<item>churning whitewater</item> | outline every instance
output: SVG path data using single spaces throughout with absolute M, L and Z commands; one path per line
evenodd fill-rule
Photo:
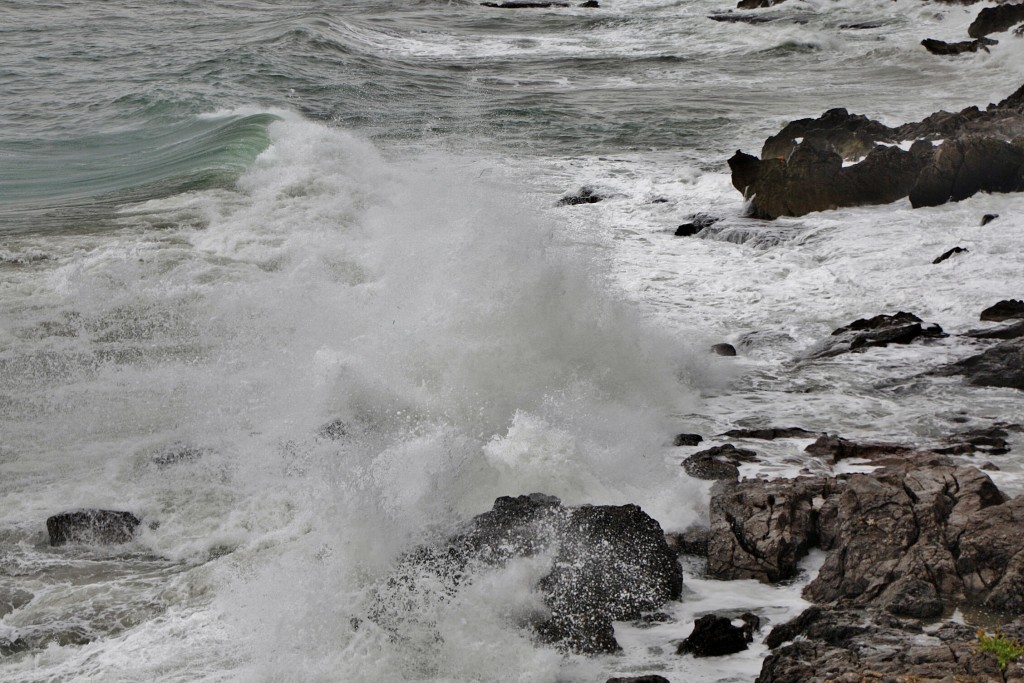
M 578 655 L 538 637 L 532 626 L 551 609 L 540 588 L 558 550 L 470 568 L 453 584 L 425 574 L 410 582 L 405 560 L 418 549 L 441 547 L 502 497 L 544 493 L 569 506 L 638 506 L 668 533 L 708 525 L 710 485 L 679 465 L 698 449 L 672 445 L 680 432 L 715 436 L 735 427 L 795 426 L 872 441 L 936 442 L 958 424 L 1024 423 L 1024 402 L 1018 389 L 973 387 L 956 378 L 922 379 L 924 372 L 978 351 L 958 334 L 974 328 L 981 308 L 1024 293 L 1024 196 L 992 193 L 924 210 L 907 203 L 842 209 L 771 222 L 749 219 L 724 162 L 736 148 L 755 149 L 788 120 L 843 106 L 893 125 L 1004 98 L 1024 83 L 1024 40 L 1008 36 L 992 51 L 943 60 L 920 49 L 922 34 L 954 41 L 977 13 L 968 7 L 905 0 L 859 3 L 794 0 L 762 10 L 763 24 L 707 19 L 736 9 L 721 0 L 602 0 L 600 8 L 499 9 L 466 0 L 309 0 L 303 3 L 78 1 L 12 2 L 0 10 L 0 563 L 0 679 L 7 681 L 299 681 L 590 682 L 657 672 L 672 681 L 753 681 L 761 669 L 767 632 L 810 605 L 800 595 L 826 558 L 812 549 L 788 582 L 715 581 L 700 558 L 682 554 L 683 594 L 648 620 L 615 621 L 616 654 Z M 834 329 L 856 318 L 910 310 L 954 334 L 930 343 L 813 361 L 808 354 Z M 130 543 L 49 545 L 46 520 L 61 511 L 90 508 L 131 511 L 140 522 Z M 755 612 L 764 625 L 747 651 L 704 660 L 675 653 L 698 616 Z M 757 443 L 758 460 L 738 465 L 742 476 L 769 478 L 823 473 L 827 468 L 803 450 L 814 437 Z M 989 475 L 1004 493 L 1024 492 L 1024 470 L 1013 451 Z M 674 237 L 676 226 L 703 211 L 721 219 L 697 238 Z M 956 244 L 970 253 L 938 266 L 931 259 Z M 722 341 L 740 349 L 735 359 L 707 353 Z M 1000 228 L 979 225 L 982 214 L 999 214 Z M 873 469 L 851 461 L 834 472 Z M 559 202 L 591 193 L 600 202 Z

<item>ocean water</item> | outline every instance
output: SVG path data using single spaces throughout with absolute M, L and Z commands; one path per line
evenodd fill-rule
M 738 147 L 753 153 L 787 121 L 841 106 L 893 124 L 1004 98 L 1024 83 L 1024 41 L 1007 36 L 990 53 L 943 60 L 919 48 L 922 37 L 960 40 L 978 9 L 909 0 L 793 0 L 761 12 L 776 21 L 754 25 L 711 21 L 731 5 L 719 0 L 603 0 L 601 9 L 498 10 L 456 0 L 57 2 L 5 0 L 0 6 L 0 679 L 6 681 L 602 681 L 613 675 L 661 673 L 673 681 L 752 681 L 766 648 L 712 661 L 675 656 L 675 644 L 706 611 L 753 610 L 774 624 L 801 611 L 800 589 L 823 559 L 811 556 L 799 581 L 783 586 L 709 580 L 687 563 L 684 597 L 655 628 L 617 624 L 621 656 L 570 657 L 532 641 L 521 617 L 538 607 L 531 585 L 546 569 L 537 560 L 478 575 L 446 601 L 424 588 L 398 638 L 362 619 L 401 552 L 446 535 L 501 496 L 543 491 L 571 503 L 638 504 L 670 531 L 706 521 L 709 485 L 689 478 L 678 464 L 692 449 L 671 447 L 675 432 L 714 434 L 739 426 L 796 426 L 854 437 L 928 444 L 963 428 L 1024 420 L 1020 392 L 967 387 L 957 378 L 922 378 L 922 372 L 977 350 L 957 334 L 977 327 L 980 310 L 1004 298 L 1024 298 L 1024 196 L 980 195 L 957 204 L 912 211 L 906 201 L 766 222 L 747 219 L 724 162 Z M 907 309 L 955 334 L 934 343 L 806 362 L 802 355 L 840 324 Z M 124 546 L 48 548 L 45 517 L 77 506 L 134 510 L 144 521 L 136 541 Z M 766 462 L 743 467 L 747 476 L 783 476 L 824 467 L 803 456 L 804 439 L 752 444 Z M 1024 490 L 1018 434 L 992 478 L 1011 494 Z M 674 227 L 699 210 L 724 218 L 701 239 L 674 238 Z M 586 186 L 607 198 L 593 205 L 558 206 L 557 199 Z M 707 347 L 724 340 L 741 347 L 738 359 L 709 356 Z M 970 250 L 938 266 L 930 261 L 954 245 Z

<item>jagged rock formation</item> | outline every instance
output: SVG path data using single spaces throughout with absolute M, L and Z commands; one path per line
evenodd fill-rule
M 816 602 L 846 607 L 875 607 L 899 616 L 933 617 L 954 606 L 961 605 L 1024 615 L 1024 550 L 1017 541 L 1024 526 L 1024 497 L 1008 501 L 986 474 L 973 467 L 956 466 L 944 456 L 925 452 L 891 458 L 888 465 L 869 474 L 854 474 L 841 478 L 806 477 L 793 480 L 718 482 L 712 492 L 708 572 L 721 579 L 750 578 L 773 582 L 795 577 L 798 561 L 814 546 L 830 551 L 816 578 L 804 590 L 805 597 Z
M 404 616 L 402 604 L 419 601 L 422 586 L 432 587 L 438 601 L 448 599 L 480 569 L 503 565 L 514 558 L 533 557 L 545 552 L 553 553 L 551 569 L 537 584 L 550 614 L 531 623 L 538 638 L 579 654 L 618 651 L 612 621 L 633 619 L 681 596 L 682 570 L 659 524 L 635 505 L 566 507 L 556 498 L 540 494 L 496 499 L 493 509 L 472 519 L 464 532 L 440 547 L 422 547 L 406 555 L 397 571 L 378 591 L 378 599 L 370 617 L 384 628 L 400 633 Z
M 971 106 L 958 113 L 938 112 L 920 121 L 893 128 L 842 109 L 831 109 L 818 118 L 792 121 L 776 135 L 766 139 L 760 158 L 738 151 L 729 161 L 733 185 L 750 201 L 749 212 L 756 217 L 769 219 L 849 206 L 889 203 L 908 196 L 913 206 L 930 206 L 963 199 L 979 192 L 1012 192 L 1024 190 L 1024 86 L 1004 100 L 983 110 Z M 913 141 L 907 150 L 894 145 Z

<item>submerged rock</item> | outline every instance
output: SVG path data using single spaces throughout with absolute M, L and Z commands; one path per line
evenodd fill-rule
M 677 227 L 674 236 L 692 236 L 704 229 L 713 225 L 721 220 L 720 218 L 711 216 L 704 213 L 697 213 L 690 217 L 687 222 Z
M 948 250 L 935 259 L 933 260 L 932 264 L 938 264 L 943 262 L 947 260 L 951 257 L 956 254 L 963 253 L 967 253 L 970 251 L 967 249 L 959 246 Z
M 659 675 L 655 675 L 644 675 L 636 677 L 617 677 L 608 679 L 605 683 L 670 683 L 669 680 Z
M 773 428 L 753 429 L 734 429 L 726 431 L 722 436 L 733 438 L 745 438 L 767 440 L 771 440 L 789 438 L 807 438 L 816 436 L 818 434 L 798 427 L 779 428 L 774 426 Z
M 693 446 L 697 445 L 703 441 L 703 437 L 698 434 L 681 433 L 675 436 L 672 444 L 677 447 L 684 446 Z
M 569 2 L 547 1 L 539 1 L 513 0 L 506 2 L 482 2 L 481 5 L 486 7 L 495 8 L 513 9 L 532 8 L 570 7 Z
M 50 545 L 59 546 L 67 543 L 102 544 L 119 544 L 131 541 L 137 528 L 141 522 L 135 515 L 129 512 L 97 509 L 84 509 L 65 512 L 49 517 L 46 521 Z
M 924 325 L 922 320 L 914 314 L 902 311 L 892 315 L 883 314 L 866 319 L 859 319 L 848 325 L 834 330 L 830 338 L 824 341 L 808 353 L 809 358 L 821 358 L 835 356 L 843 353 L 860 351 L 874 347 L 884 347 L 890 344 L 908 344 L 920 338 L 937 338 L 947 336 L 937 324 Z
M 589 187 L 583 187 L 575 194 L 562 197 L 558 202 L 559 205 L 568 206 L 573 206 L 583 204 L 590 204 L 602 201 L 604 197 L 596 193 L 596 189 Z
M 405 617 L 402 605 L 419 600 L 418 585 L 441 586 L 439 600 L 454 594 L 461 585 L 471 582 L 473 571 L 550 551 L 554 554 L 550 570 L 537 585 L 550 614 L 531 623 L 539 638 L 572 652 L 591 654 L 618 651 L 612 621 L 636 619 L 681 596 L 682 570 L 659 524 L 635 505 L 564 507 L 557 498 L 540 494 L 496 499 L 493 509 L 474 518 L 461 535 L 452 538 L 446 546 L 417 549 L 402 560 L 398 573 L 378 591 L 377 605 L 370 617 L 386 628 L 398 631 Z
M 997 45 L 998 41 L 985 38 L 980 38 L 975 40 L 950 43 L 935 39 L 926 39 L 922 40 L 921 44 L 928 52 L 938 55 L 957 55 L 970 52 L 975 53 L 980 50 L 988 53 L 988 46 Z

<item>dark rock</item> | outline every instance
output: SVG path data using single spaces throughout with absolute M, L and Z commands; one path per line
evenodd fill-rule
M 932 264 L 938 264 L 948 259 L 952 256 L 956 254 L 969 252 L 969 250 L 958 246 L 951 249 L 945 252 L 935 259 L 933 260 Z
M 987 38 L 980 38 L 975 40 L 950 43 L 934 39 L 925 39 L 921 41 L 921 45 L 928 51 L 933 54 L 940 55 L 957 55 L 969 52 L 974 54 L 980 50 L 988 52 L 988 46 L 998 44 L 998 42 Z
M 767 8 L 784 2 L 784 0 L 739 0 L 737 4 L 737 9 L 752 9 Z
M 800 216 L 808 213 L 848 206 L 889 203 L 908 195 L 922 171 L 930 162 L 934 151 L 929 143 L 915 144 L 909 152 L 896 147 L 877 146 L 859 163 L 844 167 L 842 155 L 805 140 L 786 159 L 774 158 L 757 159 L 739 152 L 729 160 L 734 185 L 750 202 L 749 211 L 754 217 L 772 219 L 781 216 Z
M 669 680 L 659 675 L 652 675 L 654 674 L 635 677 L 619 677 L 608 679 L 605 683 L 670 683 Z
M 862 158 L 874 150 L 878 142 L 896 143 L 891 129 L 862 115 L 850 114 L 845 108 L 830 109 L 816 119 L 805 118 L 790 122 L 777 134 L 768 138 L 762 147 L 761 158 L 766 160 L 771 158 L 788 159 L 797 147 L 797 139 L 802 138 L 804 143 L 836 153 L 844 159 L 850 161 Z
M 569 7 L 568 2 L 537 2 L 518 0 L 504 2 L 482 2 L 481 5 L 486 7 L 511 9 L 534 8 Z
M 976 339 L 992 339 L 1003 340 L 1018 339 L 1024 336 L 1024 320 L 1018 320 L 999 327 L 981 330 L 971 330 L 964 335 Z
M 734 480 L 738 478 L 739 474 L 737 465 L 741 462 L 749 462 L 756 461 L 757 455 L 754 451 L 743 449 L 738 449 L 730 443 L 725 445 L 704 450 L 689 456 L 682 464 L 690 476 L 700 479 L 709 480 L 727 479 Z
M 957 362 L 935 371 L 939 375 L 964 375 L 970 384 L 981 386 L 1003 387 L 1024 390 L 1024 339 L 1019 338 L 1003 342 L 979 354 Z
M 689 434 L 683 433 L 675 436 L 674 438 L 673 445 L 678 447 L 683 446 L 694 446 L 703 441 L 703 436 L 696 434 Z
M 761 159 L 738 151 L 729 161 L 734 186 L 748 199 L 750 216 L 767 219 L 791 216 L 846 206 L 887 203 L 909 195 L 913 206 L 933 206 L 950 200 L 957 201 L 981 191 L 992 192 L 1020 191 L 1024 184 L 1024 86 L 1005 99 L 982 110 L 972 106 L 955 113 L 939 111 L 922 120 L 892 128 L 842 109 L 830 110 L 817 119 L 801 119 L 790 123 L 777 135 L 766 139 Z M 909 140 L 915 141 L 908 152 L 890 144 Z M 989 39 L 977 39 L 965 49 L 982 49 Z M 863 159 L 844 168 L 841 160 L 852 161 Z M 937 149 L 929 141 L 945 141 Z
M 1004 423 L 999 423 L 987 428 L 964 431 L 949 437 L 948 442 L 954 445 L 950 448 L 961 447 L 960 453 L 973 453 L 980 452 L 990 455 L 1001 455 L 1009 452 L 1010 448 L 1006 439 L 1009 435 L 1008 429 L 1015 429 L 1017 425 L 1008 425 Z M 945 452 L 942 448 L 936 448 L 936 452 Z
M 924 167 L 909 193 L 910 200 L 913 207 L 934 206 L 950 201 L 959 201 L 980 192 L 1015 192 L 1024 190 L 1024 138 L 1008 142 L 999 138 L 976 135 L 965 135 L 943 142 L 937 149 L 932 163 Z
M 795 619 L 773 630 L 766 641 L 774 651 L 764 660 L 757 683 L 817 683 L 846 681 L 850 682 L 907 683 L 914 681 L 950 681 L 977 683 L 1018 679 L 1019 665 L 1011 664 L 1004 677 L 994 656 L 977 649 L 975 628 L 947 621 L 936 630 L 924 633 L 917 622 L 898 619 L 876 611 L 830 610 L 812 607 Z M 1017 639 L 1024 628 L 1019 621 L 1003 626 L 1003 634 Z M 776 632 L 783 630 L 786 636 L 776 637 Z
M 800 478 L 793 480 L 719 482 L 713 487 L 710 510 L 711 526 L 708 560 L 708 572 L 712 577 L 725 580 L 753 578 L 765 582 L 775 582 L 793 578 L 797 571 L 797 564 L 818 541 L 818 513 L 814 499 L 824 496 L 837 483 L 821 478 Z
M 985 508 L 1004 504 L 1004 498 L 988 477 L 975 468 L 944 465 L 917 467 L 908 463 L 901 467 L 888 467 L 870 474 L 850 474 L 840 494 L 830 497 L 822 507 L 821 515 L 833 514 L 829 530 L 821 530 L 822 547 L 831 550 L 817 576 L 804 590 L 805 597 L 816 602 L 849 605 L 874 604 L 895 614 L 918 617 L 933 617 L 942 613 L 945 601 L 956 604 L 968 596 L 957 566 L 956 547 L 952 541 L 974 513 Z
M 680 643 L 677 649 L 677 654 L 691 654 L 695 657 L 710 657 L 727 655 L 746 650 L 750 641 L 748 634 L 743 628 L 734 626 L 729 618 L 712 614 L 708 614 L 699 618 L 695 623 L 692 633 Z
M 730 12 L 725 13 L 709 15 L 708 18 L 715 21 L 726 23 L 742 23 L 755 24 L 770 23 L 778 20 L 777 17 L 769 16 L 758 14 L 741 14 Z
M 924 326 L 920 318 L 911 313 L 899 312 L 894 315 L 879 315 L 869 319 L 859 319 L 848 325 L 832 331 L 832 338 L 823 342 L 807 354 L 811 358 L 829 357 L 852 351 L 860 351 L 874 347 L 884 347 L 891 343 L 908 344 L 920 338 L 936 338 L 946 336 L 938 325 L 934 324 Z
M 980 315 L 980 320 L 1000 322 L 1010 319 L 1020 318 L 1024 319 L 1024 301 L 1013 299 L 1008 300 L 1003 300 L 984 310 Z
M 600 4 L 599 4 L 598 0 L 586 0 L 586 2 L 581 3 L 578 7 L 585 8 L 600 8 Z
M 385 628 L 398 632 L 408 619 L 404 605 L 419 598 L 420 584 L 439 586 L 439 599 L 447 599 L 456 593 L 461 585 L 472 582 L 473 569 L 501 565 L 513 558 L 528 557 L 550 550 L 553 555 L 551 569 L 537 586 L 550 613 L 532 623 L 539 638 L 572 652 L 593 653 L 618 651 L 612 621 L 637 619 L 681 595 L 683 572 L 658 523 L 634 505 L 565 507 L 555 498 L 541 494 L 497 499 L 492 510 L 474 518 L 463 533 L 439 548 L 421 547 L 402 560 L 399 572 L 378 589 L 378 599 L 370 616 Z
M 754 429 L 735 429 L 726 431 L 722 436 L 733 438 L 745 438 L 767 440 L 772 440 L 784 438 L 808 438 L 816 436 L 816 433 L 797 427 L 779 428 Z
M 853 442 L 835 435 L 822 435 L 816 441 L 805 448 L 805 452 L 822 458 L 830 464 L 835 464 L 844 459 L 859 459 L 876 460 L 895 457 L 905 457 L 918 452 L 915 448 L 893 443 L 861 443 Z
M 732 357 L 737 355 L 735 347 L 727 343 L 720 343 L 712 346 L 711 350 L 715 355 Z
M 687 223 L 680 225 L 675 232 L 675 236 L 691 236 L 712 225 L 722 220 L 704 213 L 697 213 L 690 217 Z
M 687 555 L 701 557 L 707 557 L 710 534 L 710 529 L 707 527 L 691 527 L 681 533 L 666 534 L 666 540 L 670 547 L 680 555 Z
M 988 224 L 1000 216 L 997 214 L 985 214 L 982 219 L 980 226 L 984 226 Z
M 84 509 L 65 512 L 49 517 L 46 522 L 51 547 L 70 543 L 103 544 L 119 544 L 131 541 L 141 521 L 131 512 L 93 509 Z
M 574 195 L 569 195 L 562 197 L 557 204 L 571 206 L 583 204 L 590 204 L 602 201 L 604 197 L 597 194 L 593 188 L 587 187 L 583 187 Z
M 1018 24 L 1024 22 L 1024 4 L 1011 4 L 1007 3 L 991 7 L 983 8 L 976 18 L 968 28 L 968 35 L 975 39 L 994 33 L 1006 31 Z

